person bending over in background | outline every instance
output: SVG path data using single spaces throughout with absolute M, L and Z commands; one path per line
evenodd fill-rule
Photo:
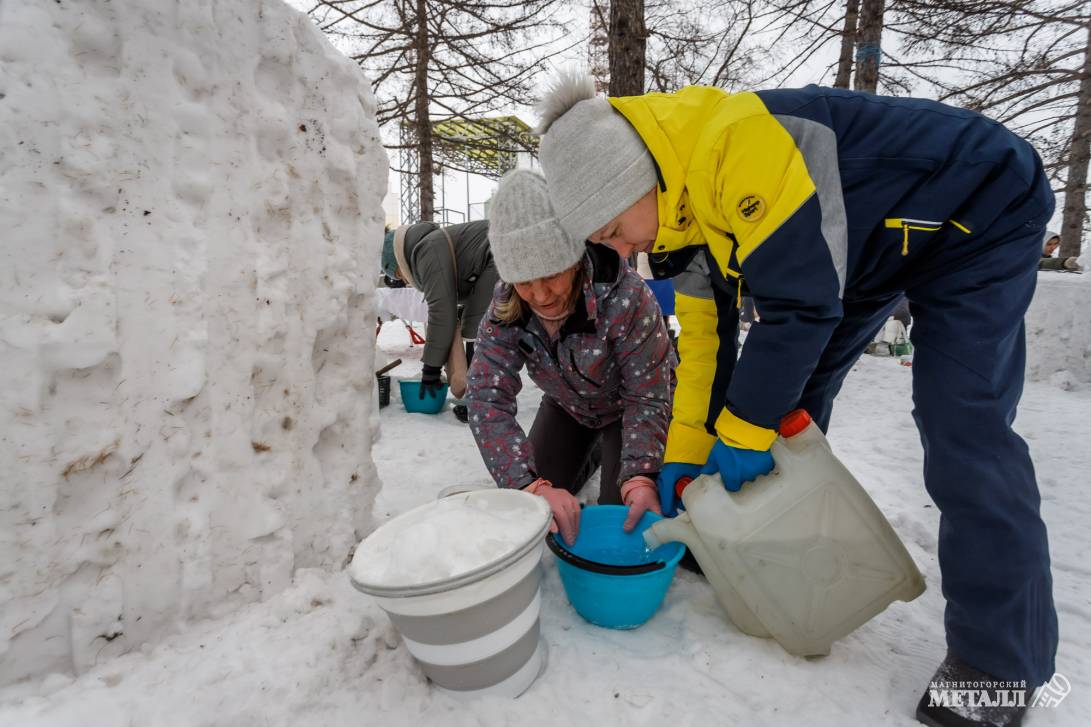
M 385 233 L 382 254 L 382 268 L 386 276 L 403 280 L 422 292 L 428 307 L 420 396 L 433 395 L 442 387 L 441 370 L 448 364 L 448 379 L 452 368 L 464 370 L 465 366 L 453 361 L 465 351 L 465 361 L 472 359 L 474 352 L 473 341 L 498 279 L 488 244 L 488 221 L 482 220 L 443 227 L 433 222 L 422 222 Z M 466 422 L 465 404 L 455 404 L 453 413 L 461 421 Z M 452 392 L 458 398 L 465 383 L 450 381 Z M 456 330 L 461 332 L 458 351 L 453 349 Z
M 624 527 L 630 531 L 646 511 L 660 512 L 655 480 L 661 465 L 670 413 L 675 358 L 669 337 L 653 294 L 640 277 L 609 248 L 590 245 L 565 233 L 552 212 L 543 177 L 524 168 L 507 173 L 497 189 L 491 209 L 490 244 L 501 280 L 478 334 L 477 349 L 469 370 L 467 399 L 471 429 L 487 467 L 499 486 L 522 489 L 547 499 L 554 515 L 553 529 L 572 545 L 579 530 L 579 503 L 575 495 L 590 474 L 589 459 L 596 443 L 601 442 L 601 473 L 600 504 L 626 504 L 630 509 Z M 544 394 L 528 438 L 516 420 L 517 396 L 522 386 L 520 373 L 523 368 Z

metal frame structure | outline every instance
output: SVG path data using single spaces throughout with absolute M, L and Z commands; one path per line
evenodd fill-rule
M 399 143 L 400 147 L 399 158 L 400 169 L 399 173 L 400 203 L 400 211 L 402 224 L 418 221 L 420 216 L 419 193 L 419 156 L 415 147 L 416 135 L 412 126 L 404 122 L 399 127 Z
M 433 147 L 437 169 L 449 169 L 496 179 L 517 166 L 518 154 L 522 152 L 537 153 L 537 138 L 530 133 L 530 127 L 515 115 L 491 118 L 469 119 L 445 119 L 432 122 Z M 419 155 L 417 151 L 415 128 L 406 121 L 399 128 L 400 162 L 400 209 L 403 223 L 418 220 L 420 213 Z

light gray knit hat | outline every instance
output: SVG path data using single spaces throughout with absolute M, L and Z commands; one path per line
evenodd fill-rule
M 635 203 L 656 186 L 657 178 L 651 154 L 632 125 L 603 98 L 596 98 L 592 76 L 578 72 L 567 72 L 559 75 L 538 104 L 540 119 L 537 133 L 542 134 L 539 156 L 554 208 L 561 225 L 576 239 L 583 240 Z
M 514 169 L 503 176 L 494 195 L 490 210 L 489 237 L 491 251 L 500 278 L 507 283 L 518 283 L 555 275 L 575 265 L 585 253 L 583 238 L 572 238 L 559 223 L 552 209 L 545 179 L 539 174 L 528 169 Z

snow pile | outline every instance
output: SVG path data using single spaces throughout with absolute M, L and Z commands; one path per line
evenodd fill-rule
M 542 530 L 549 509 L 544 500 L 520 493 L 495 491 L 491 493 L 527 500 L 527 505 L 521 511 L 506 507 L 500 510 L 491 499 L 471 496 L 450 497 L 417 508 L 385 524 L 363 541 L 355 553 L 351 570 L 352 578 L 359 583 L 382 587 L 407 587 L 453 578 L 495 562 L 526 544 Z
M 374 99 L 356 67 L 330 47 L 306 17 L 275 0 L 54 2 L 0 3 L 0 416 L 0 684 L 49 671 L 82 671 L 155 638 L 182 619 L 217 615 L 288 587 L 295 568 L 340 566 L 366 527 L 378 483 L 369 450 L 377 424 L 372 403 L 375 313 L 371 286 L 377 267 L 387 163 L 373 118 Z
M 1027 338 L 1027 379 L 1038 381 L 1049 381 L 1066 390 L 1074 388 L 1080 383 L 1085 385 L 1091 383 L 1091 273 L 1081 274 L 1043 272 L 1038 275 L 1037 290 L 1025 318 Z

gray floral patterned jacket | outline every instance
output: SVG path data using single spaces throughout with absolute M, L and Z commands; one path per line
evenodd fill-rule
M 671 407 L 676 360 L 658 303 L 642 278 L 607 247 L 588 244 L 583 289 L 575 310 L 552 341 L 536 317 L 529 313 L 521 320 L 506 325 L 497 320 L 494 307 L 516 293 L 502 283 L 497 286 L 490 307 L 481 324 L 469 373 L 467 399 L 470 427 L 491 475 L 501 487 L 521 488 L 536 480 L 534 454 L 524 432 L 515 419 L 517 394 L 522 388 L 520 372 L 525 366 L 530 379 L 577 421 L 590 428 L 600 428 L 621 419 L 623 430 L 621 481 L 643 473 L 654 477 L 661 467 Z

